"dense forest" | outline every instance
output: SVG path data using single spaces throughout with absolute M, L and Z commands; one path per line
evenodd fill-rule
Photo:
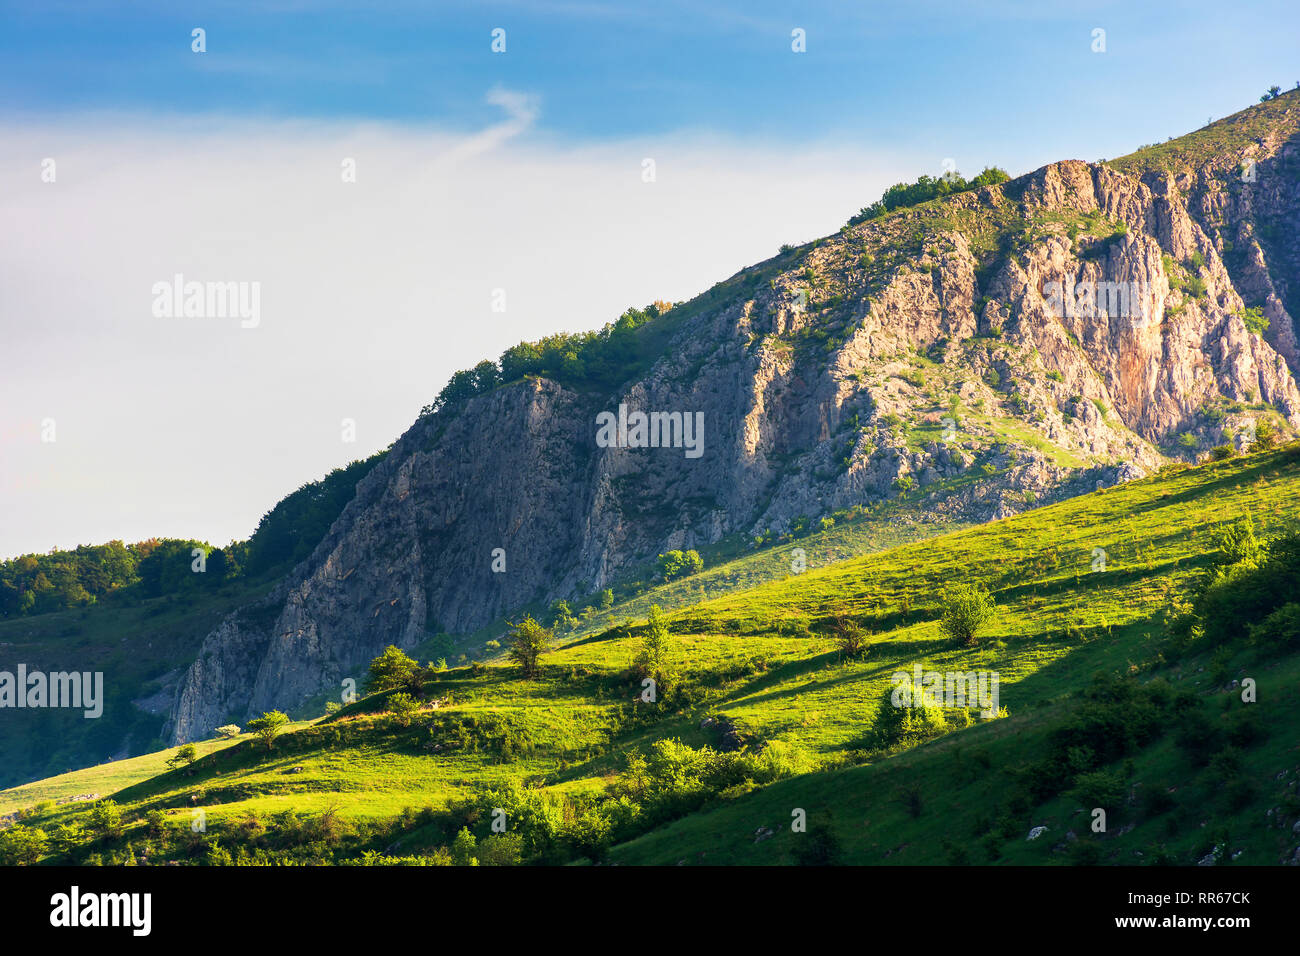
M 190 539 L 151 539 L 131 544 L 116 540 L 100 545 L 81 545 L 74 549 L 23 555 L 0 563 L 0 620 L 85 606 L 118 596 L 130 601 L 216 588 L 232 580 L 269 578 L 283 573 L 310 554 L 354 494 L 355 485 L 387 452 L 333 470 L 321 480 L 305 483 L 264 514 L 251 538 L 215 548 L 208 542 Z

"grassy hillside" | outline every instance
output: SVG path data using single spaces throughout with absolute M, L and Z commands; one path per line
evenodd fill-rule
M 1180 173 L 1194 171 L 1213 161 L 1230 166 L 1253 154 L 1260 144 L 1270 139 L 1283 140 L 1293 137 L 1300 128 L 1300 90 L 1290 89 L 1275 97 L 1208 124 L 1200 129 L 1166 142 L 1144 146 L 1128 155 L 1109 161 L 1110 165 L 1133 176 L 1152 170 Z
M 239 861 L 565 862 L 592 859 L 631 863 L 776 863 L 1193 862 L 1217 851 L 1224 862 L 1275 863 L 1295 850 L 1299 646 L 1203 636 L 1187 602 L 1222 551 L 1222 531 L 1248 515 L 1259 537 L 1278 537 L 1300 509 L 1300 447 L 1166 472 L 1001 521 L 819 568 L 684 607 L 669 616 L 673 678 L 656 704 L 643 703 L 634 661 L 648 629 L 643 622 L 594 634 L 545 654 L 541 679 L 526 682 L 509 663 L 480 663 L 445 671 L 423 689 L 424 707 L 408 720 L 384 713 L 387 694 L 369 697 L 324 720 L 287 731 L 269 748 L 251 738 L 205 752 L 192 767 L 158 773 L 159 754 L 113 780 L 102 767 L 2 795 L 6 809 L 27 803 L 23 823 L 3 843 L 12 854 L 17 833 L 47 838 L 33 858 L 78 862 Z M 927 671 L 996 671 L 1004 716 L 984 720 L 966 706 L 905 713 L 887 705 L 891 675 L 919 664 Z M 992 592 L 996 611 L 972 646 L 945 637 L 939 626 L 941 595 L 956 584 L 978 584 Z M 80 804 L 30 806 L 61 793 L 104 793 L 119 782 L 120 826 Z M 843 660 L 836 641 L 837 620 L 856 621 L 869 635 L 866 655 Z M 1258 681 L 1258 703 L 1244 704 L 1227 683 L 1249 677 Z M 1088 826 L 1094 806 L 1107 810 L 1107 832 L 1094 835 Z M 806 812 L 806 832 L 790 831 L 795 810 Z M 205 809 L 206 830 L 190 828 L 194 808 Z

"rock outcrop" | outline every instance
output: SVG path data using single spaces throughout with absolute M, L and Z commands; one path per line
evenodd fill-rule
M 1280 279 L 1242 225 L 1232 248 L 1248 250 L 1225 264 L 1224 233 L 1270 204 L 1295 204 L 1295 186 L 1233 200 L 1167 174 L 1131 175 L 1108 166 L 1067 160 L 1013 180 L 862 223 L 753 267 L 669 314 L 678 325 L 666 352 L 613 394 L 579 391 L 546 379 L 521 380 L 420 418 L 357 487 L 356 495 L 310 558 L 258 604 L 240 609 L 209 634 L 177 693 L 168 733 L 178 743 L 272 708 L 289 709 L 354 677 L 389 643 L 408 649 L 435 633 L 472 633 L 533 602 L 592 593 L 664 551 L 787 529 L 794 520 L 902 494 L 924 511 L 984 520 L 1147 473 L 1173 457 L 1195 457 L 1258 418 L 1285 432 L 1300 425 L 1296 340 Z M 694 458 L 682 447 L 602 447 L 597 441 L 597 414 L 627 411 L 703 413 L 702 453 Z M 1266 301 L 1271 331 L 1261 337 L 1242 321 L 1247 301 Z M 1273 238 L 1277 249 L 1296 250 L 1295 218 L 1288 238 Z M 1296 148 L 1288 139 L 1274 144 L 1270 157 Z

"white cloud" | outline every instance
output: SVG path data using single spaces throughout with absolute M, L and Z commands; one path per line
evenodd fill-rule
M 400 127 L 153 117 L 84 117 L 40 125 L 0 124 L 0 362 L 0 556 L 122 537 L 197 536 L 219 543 L 249 534 L 262 513 L 301 482 L 383 447 L 400 434 L 454 371 L 545 333 L 596 328 L 633 304 L 689 298 L 789 242 L 829 233 L 891 182 L 913 177 L 931 157 L 893 157 L 792 140 L 786 149 L 690 135 L 590 144 L 553 143 L 532 130 L 541 106 L 527 95 L 496 89 L 483 132 L 467 135 Z M 155 319 L 150 287 L 178 273 L 194 280 L 261 282 L 261 325 L 244 330 L 237 319 Z M 340 441 L 341 419 L 356 419 L 357 443 Z M 42 158 L 57 162 L 57 183 L 40 182 Z M 508 312 L 491 312 L 492 289 L 506 289 Z M 56 419 L 57 442 L 39 440 L 44 418 Z M 356 159 L 357 183 L 342 183 L 343 159 Z M 656 161 L 657 182 L 641 182 L 641 162 Z

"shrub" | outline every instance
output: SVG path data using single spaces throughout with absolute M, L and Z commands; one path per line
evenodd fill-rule
M 1257 624 L 1248 624 L 1251 642 L 1278 649 L 1286 648 L 1300 649 L 1300 604 L 1292 602 L 1284 605 L 1271 613 Z
M 1230 459 L 1235 456 L 1235 451 L 1229 443 L 1211 448 L 1210 455 L 1212 461 L 1222 461 Z
M 91 808 L 89 824 L 92 831 L 99 837 L 112 837 L 118 835 L 121 831 L 122 817 L 121 809 L 112 799 L 105 799 L 96 802 Z
M 418 701 L 410 695 L 404 692 L 398 692 L 390 696 L 387 700 L 387 712 L 391 714 L 400 725 L 407 726 L 415 714 L 419 711 L 420 705 Z
M 699 553 L 693 549 L 687 551 L 673 550 L 658 556 L 658 562 L 663 581 L 666 582 L 697 573 L 703 569 L 704 565 Z
M 792 855 L 796 864 L 802 866 L 830 866 L 839 864 L 842 852 L 838 837 L 830 827 L 821 823 L 812 825 L 805 833 L 795 834 Z
M 974 644 L 978 633 L 993 615 L 994 604 L 990 594 L 979 586 L 961 584 L 952 586 L 944 592 L 942 600 L 942 616 L 940 620 L 940 630 L 950 639 L 969 645 Z
M 241 729 L 238 725 L 232 724 L 228 724 L 216 728 L 216 733 L 221 737 L 227 739 L 232 739 L 241 733 Z
M 1088 808 L 1100 807 L 1110 809 L 1118 807 L 1123 800 L 1126 792 L 1126 783 L 1122 775 L 1117 771 L 1098 770 L 1079 774 L 1075 781 L 1075 785 L 1072 795 Z
M 285 725 L 289 722 L 289 718 L 284 713 L 277 711 L 265 712 L 262 716 L 248 723 L 248 730 L 257 735 L 265 744 L 268 751 L 272 748 L 274 740 Z
M 862 629 L 856 622 L 844 615 L 837 615 L 834 624 L 834 631 L 841 658 L 853 660 L 866 655 L 869 649 L 866 643 Z
M 394 645 L 388 645 L 381 654 L 370 662 L 366 689 L 372 693 L 381 693 L 392 690 L 404 689 L 417 694 L 422 683 L 419 664 Z

